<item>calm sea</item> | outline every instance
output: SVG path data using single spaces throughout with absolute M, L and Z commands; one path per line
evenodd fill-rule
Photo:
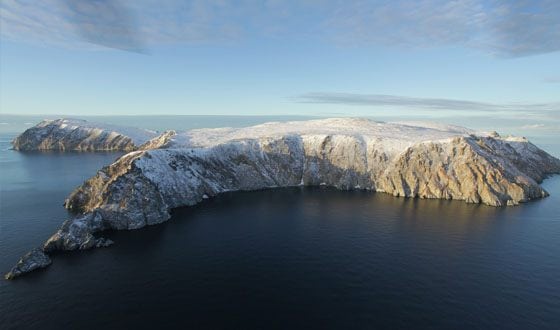
M 560 322 L 560 175 L 544 181 L 551 197 L 516 207 L 496 208 L 453 201 L 416 200 L 390 197 L 384 194 L 358 191 L 341 191 L 325 188 L 296 188 L 224 194 L 191 208 L 177 209 L 168 223 L 139 230 L 106 233 L 116 243 L 110 248 L 55 255 L 52 267 L 12 281 L 0 280 L 0 329 L 84 329 L 105 327 L 140 328 L 178 327 L 224 329 L 314 328 L 547 329 L 559 329 Z M 62 204 L 69 192 L 101 167 L 118 157 L 119 153 L 25 153 L 9 150 L 9 141 L 38 118 L 4 117 L 0 132 L 0 272 L 7 272 L 22 254 L 46 240 L 68 216 Z M 113 118 L 103 120 L 157 129 L 201 127 L 242 126 L 291 117 L 200 117 L 158 118 Z M 557 139 L 535 135 L 534 139 L 558 157 Z

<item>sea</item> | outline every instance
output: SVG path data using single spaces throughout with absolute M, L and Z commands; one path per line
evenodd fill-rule
M 514 207 L 493 207 L 450 201 L 397 198 L 381 193 L 362 191 L 341 191 L 325 187 L 291 188 L 225 193 L 192 207 L 175 209 L 169 222 L 136 230 L 107 232 L 102 235 L 116 242 L 112 247 L 56 254 L 52 266 L 11 281 L 0 279 L 0 329 L 98 329 L 102 328 L 141 329 L 189 328 L 198 329 L 560 329 L 560 176 L 553 176 L 542 183 L 551 196 Z M 118 158 L 123 153 L 19 152 L 10 149 L 10 140 L 45 116 L 0 115 L 0 272 L 5 273 L 30 249 L 39 246 L 70 216 L 63 206 L 64 197 L 100 168 Z M 159 116 L 82 117 L 89 120 L 149 128 L 154 130 L 253 125 L 268 121 L 309 119 L 297 116 Z M 501 127 L 524 135 L 555 156 L 560 157 L 560 135 L 556 132 L 516 132 L 514 128 Z

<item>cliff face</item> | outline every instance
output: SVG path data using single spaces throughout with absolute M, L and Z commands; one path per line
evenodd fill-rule
M 18 150 L 26 151 L 39 150 L 76 151 L 131 151 L 155 136 L 157 134 L 151 131 L 133 128 L 121 127 L 72 119 L 59 119 L 57 120 L 45 120 L 33 127 L 27 130 L 12 141 L 13 149 Z
M 472 135 L 470 131 L 453 128 L 443 129 L 377 123 L 361 120 L 346 119 L 342 120 L 323 120 L 292 124 L 260 125 L 250 129 L 201 130 L 184 133 L 167 132 L 145 144 L 142 150 L 129 153 L 100 171 L 70 194 L 65 203 L 67 208 L 82 215 L 67 221 L 43 246 L 44 251 L 83 249 L 110 244 L 105 239 L 93 237 L 96 232 L 109 229 L 134 229 L 167 221 L 173 208 L 192 205 L 225 191 L 248 190 L 303 185 L 326 185 L 344 189 L 365 189 L 384 192 L 397 196 L 462 200 L 471 203 L 482 203 L 493 206 L 513 205 L 548 195 L 538 184 L 548 175 L 560 172 L 560 161 L 522 138 L 502 138 L 495 134 Z
M 94 215 L 91 227 L 93 232 L 108 229 L 134 229 L 166 221 L 172 208 L 191 205 L 225 191 L 246 190 L 303 185 L 326 185 L 344 189 L 367 189 L 384 192 L 398 196 L 463 200 L 470 203 L 482 203 L 493 206 L 513 205 L 548 195 L 537 183 L 548 175 L 560 172 L 560 161 L 525 141 L 513 147 L 507 140 L 496 137 L 457 137 L 440 141 L 422 142 L 406 148 L 401 154 L 395 155 L 379 150 L 375 140 L 365 141 L 363 137 L 319 135 L 242 140 L 203 149 L 159 149 L 130 153 L 99 172 L 71 194 L 66 201 L 66 207 L 76 212 Z M 71 247 L 78 247 L 82 239 L 63 227 L 46 245 L 67 246 L 69 241 Z M 80 221 L 80 228 L 91 226 Z

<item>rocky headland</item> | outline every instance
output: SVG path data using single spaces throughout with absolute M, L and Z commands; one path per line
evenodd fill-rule
M 180 133 L 169 131 L 134 145 L 134 150 L 103 169 L 72 192 L 64 203 L 66 207 L 77 214 L 74 218 L 65 221 L 59 230 L 48 239 L 40 250 L 45 254 L 55 251 L 85 249 L 108 245 L 113 242 L 94 236 L 104 230 L 130 230 L 167 221 L 173 208 L 194 205 L 205 199 L 227 191 L 264 189 L 277 187 L 326 185 L 342 189 L 365 189 L 405 197 L 460 200 L 470 203 L 481 203 L 493 206 L 515 205 L 549 195 L 539 184 L 549 175 L 560 173 L 560 161 L 523 138 L 515 137 L 502 137 L 496 133 L 475 132 L 461 127 L 435 124 L 385 123 L 363 119 L 335 118 L 309 121 L 270 123 L 244 128 L 198 129 Z M 26 255 L 5 278 L 12 278 L 38 267 L 26 264 L 26 260 L 38 264 Z M 104 150 L 93 143 L 85 150 Z

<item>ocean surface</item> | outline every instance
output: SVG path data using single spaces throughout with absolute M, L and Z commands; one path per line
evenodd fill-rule
M 133 231 L 110 232 L 103 234 L 116 242 L 112 247 L 55 255 L 51 266 L 13 281 L 0 280 L 0 329 L 44 329 L 155 328 L 168 327 L 226 329 L 312 328 L 491 329 L 560 329 L 560 175 L 545 180 L 543 186 L 552 194 L 548 198 L 513 207 L 496 208 L 453 201 L 407 199 L 363 191 L 339 191 L 327 188 L 293 188 L 224 194 L 193 207 L 177 209 L 168 223 Z M 6 273 L 26 251 L 43 243 L 69 215 L 62 205 L 65 197 L 80 183 L 117 158 L 120 153 L 27 153 L 10 150 L 9 141 L 38 118 L 2 116 L 0 130 L 0 272 Z M 156 129 L 252 125 L 264 121 L 294 119 L 286 117 L 199 117 L 161 119 L 103 118 L 97 120 Z M 560 156 L 559 139 L 536 133 L 531 139 L 556 156 Z

